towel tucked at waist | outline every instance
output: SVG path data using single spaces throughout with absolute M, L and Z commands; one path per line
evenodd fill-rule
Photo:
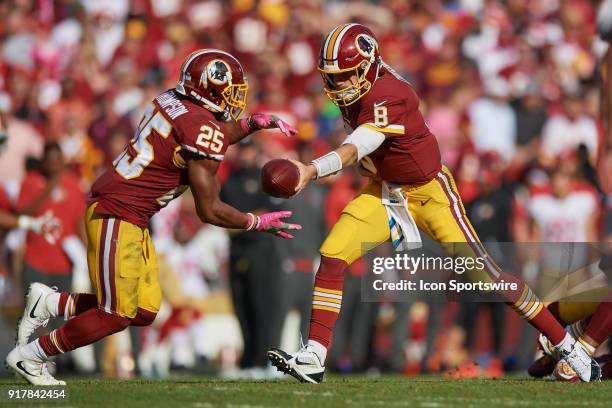
M 422 243 L 417 225 L 408 209 L 408 201 L 407 196 L 400 186 L 383 181 L 382 186 L 382 203 L 385 207 L 388 216 L 391 233 L 391 240 L 396 251 L 403 251 L 420 248 Z

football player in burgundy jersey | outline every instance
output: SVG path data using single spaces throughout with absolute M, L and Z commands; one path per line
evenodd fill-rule
M 343 24 L 334 28 L 323 40 L 318 68 L 323 78 L 325 94 L 340 108 L 348 136 L 341 147 L 307 164 L 295 162 L 301 172 L 297 193 L 313 180 L 331 175 L 350 165 L 357 163 L 362 174 L 371 178 L 370 183 L 346 207 L 321 247 L 321 263 L 315 279 L 308 343 L 295 354 L 272 348 L 267 355 L 276 368 L 304 382 L 321 382 L 324 374 L 324 364 L 334 325 L 341 308 L 344 269 L 362 255 L 363 245 L 375 246 L 391 239 L 394 244 L 402 245 L 402 240 L 409 240 L 415 228 L 403 230 L 404 226 L 415 226 L 445 247 L 451 256 L 479 258 L 484 261 L 485 269 L 469 271 L 472 278 L 487 282 L 514 283 L 517 289 L 500 291 L 499 295 L 522 317 L 547 336 L 583 381 L 597 380 L 600 375 L 600 368 L 585 348 L 563 329 L 528 286 L 518 279 L 502 271 L 489 257 L 468 220 L 451 173 L 441 162 L 438 144 L 419 111 L 419 99 L 412 87 L 381 59 L 377 40 L 371 30 L 361 24 Z
M 18 327 L 18 345 L 7 357 L 6 362 L 14 371 L 35 385 L 61 385 L 65 383 L 52 377 L 46 368 L 46 362 L 50 357 L 92 343 L 132 325 L 144 326 L 152 323 L 160 307 L 161 293 L 157 273 L 157 261 L 147 226 L 151 217 L 161 208 L 188 188 L 192 190 L 198 215 L 202 221 L 227 228 L 268 232 L 284 238 L 294 237 L 288 232 L 302 227 L 282 221 L 292 214 L 287 211 L 262 214 L 243 213 L 220 200 L 216 173 L 228 147 L 256 130 L 277 128 L 287 135 L 296 134 L 295 129 L 276 117 L 263 114 L 255 114 L 246 119 L 238 120 L 246 105 L 247 81 L 241 65 L 232 55 L 219 50 L 205 49 L 191 53 L 183 64 L 177 86 L 157 96 L 146 109 L 134 137 L 108 170 L 92 186 L 85 222 L 88 239 L 88 266 L 94 294 L 60 293 L 38 282 L 30 285 L 26 299 L 26 307 Z M 51 318 L 60 316 L 68 321 L 64 326 L 28 343 L 30 335 Z

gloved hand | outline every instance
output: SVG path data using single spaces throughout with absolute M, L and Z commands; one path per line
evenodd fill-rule
M 18 218 L 18 227 L 21 229 L 32 231 L 43 236 L 50 244 L 55 244 L 61 235 L 62 227 L 61 221 L 55 217 L 51 211 L 47 211 L 42 216 L 34 217 L 23 215 Z
M 240 120 L 240 125 L 247 135 L 257 130 L 278 128 L 285 136 L 289 137 L 294 136 L 298 133 L 297 130 L 288 123 L 282 120 L 275 115 L 272 115 L 255 113 L 247 118 Z
M 302 225 L 286 223 L 281 219 L 289 217 L 293 214 L 291 211 L 282 211 L 276 212 L 266 213 L 258 216 L 251 213 L 247 213 L 249 219 L 246 230 L 254 230 L 262 232 L 268 232 L 280 237 L 287 239 L 295 238 L 294 236 L 286 232 L 288 230 L 298 230 L 302 229 Z

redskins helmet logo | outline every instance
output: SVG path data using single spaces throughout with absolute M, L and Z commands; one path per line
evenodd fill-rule
M 217 59 L 210 62 L 207 67 L 206 71 L 208 80 L 216 85 L 221 85 L 225 84 L 229 82 L 231 84 L 232 77 L 230 68 L 227 63 L 221 60 Z
M 375 39 L 368 35 L 364 34 L 359 34 L 355 40 L 356 48 L 360 54 L 367 58 L 371 58 L 376 50 L 378 46 Z

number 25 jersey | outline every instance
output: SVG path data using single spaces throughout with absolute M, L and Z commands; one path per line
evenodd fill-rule
M 200 157 L 222 162 L 229 143 L 226 137 L 226 124 L 216 119 L 211 112 L 172 90 L 168 90 L 155 98 L 148 106 L 142 117 L 135 135 L 121 154 L 113 161 L 113 166 L 97 179 L 91 190 L 89 204 L 97 202 L 96 213 L 101 214 L 108 214 L 132 223 L 146 229 L 151 217 L 169 202 L 184 192 L 188 186 L 187 168 L 176 158 L 180 151 L 185 150 Z

